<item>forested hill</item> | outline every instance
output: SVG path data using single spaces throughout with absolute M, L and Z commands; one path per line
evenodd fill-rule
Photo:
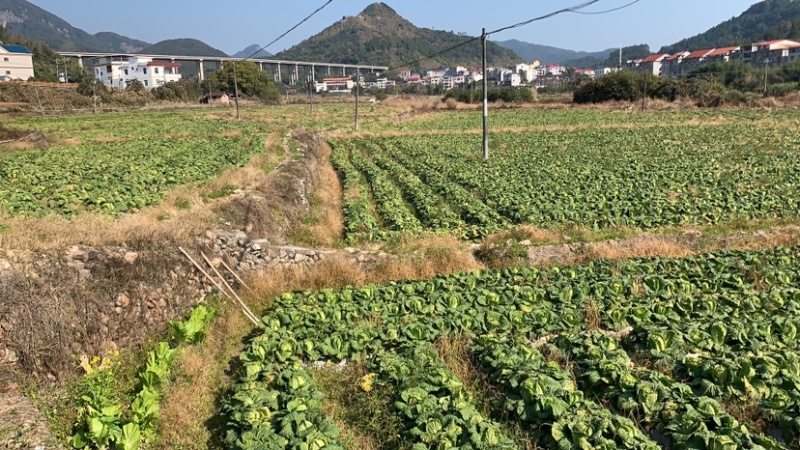
M 174 55 L 197 56 L 213 56 L 224 57 L 229 56 L 224 52 L 214 48 L 203 42 L 195 39 L 172 39 L 159 42 L 142 50 L 142 54 L 159 55 Z
M 678 51 L 722 47 L 734 45 L 744 45 L 767 40 L 787 38 L 792 39 L 800 39 L 800 0 L 765 0 L 753 5 L 739 16 L 723 22 L 703 33 L 662 48 L 661 52 L 673 53 Z
M 274 55 L 280 59 L 394 66 L 430 55 L 469 40 L 470 37 L 448 32 L 416 27 L 383 3 L 376 3 L 369 6 L 357 16 L 346 17 L 314 36 L 287 50 Z M 479 39 L 447 52 L 431 60 L 426 60 L 414 65 L 418 68 L 430 68 L 462 66 L 479 67 L 481 60 L 481 45 Z M 514 52 L 490 42 L 488 50 L 488 58 L 491 65 L 509 65 L 522 61 Z
M 151 44 L 109 32 L 103 32 L 92 35 L 81 29 L 74 26 L 57 16 L 25 0 L 0 0 L 0 24 L 5 27 L 9 35 L 19 35 L 29 40 L 41 42 L 58 51 L 133 52 L 137 52 Z

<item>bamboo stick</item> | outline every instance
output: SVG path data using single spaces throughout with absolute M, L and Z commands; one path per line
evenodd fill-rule
M 238 303 L 247 317 L 256 325 L 260 324 L 260 320 L 252 312 L 246 305 L 222 276 L 216 268 L 211 262 L 205 254 L 201 251 L 201 255 L 215 273 L 221 280 L 225 287 L 227 287 Z

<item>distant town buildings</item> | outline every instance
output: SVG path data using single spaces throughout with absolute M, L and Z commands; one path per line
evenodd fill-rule
M 168 82 L 181 80 L 180 68 L 181 64 L 173 62 L 155 61 L 151 58 L 139 57 L 110 57 L 99 59 L 94 67 L 95 78 L 109 88 L 124 89 L 134 80 L 140 81 L 147 90 L 151 90 Z
M 626 66 L 630 70 L 636 72 L 647 72 L 657 76 L 673 78 L 680 78 L 684 77 L 694 70 L 704 65 L 720 62 L 736 61 L 760 67 L 766 66 L 775 67 L 800 59 L 800 42 L 784 39 L 756 43 L 746 46 L 734 46 L 683 51 L 673 54 L 660 53 L 651 55 L 642 59 L 628 60 Z
M 9 80 L 27 80 L 34 77 L 33 56 L 29 49 L 20 45 L 14 45 L 2 44 L 0 47 L 0 81 Z

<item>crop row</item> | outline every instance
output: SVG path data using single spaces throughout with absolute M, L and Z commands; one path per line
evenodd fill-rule
M 403 415 L 412 397 L 427 405 L 430 397 L 452 396 L 426 378 L 398 375 L 389 366 L 416 366 L 414 373 L 439 373 L 442 381 L 455 389 L 458 383 L 425 347 L 442 338 L 468 336 L 476 342 L 475 354 L 497 390 L 508 392 L 508 407 L 542 445 L 648 448 L 669 441 L 672 448 L 782 448 L 795 439 L 792 422 L 798 418 L 788 387 L 800 383 L 797 371 L 788 366 L 798 360 L 797 336 L 791 332 L 800 303 L 798 271 L 800 264 L 800 247 L 753 252 L 724 252 L 671 260 L 659 258 L 624 261 L 599 261 L 569 268 L 529 268 L 463 273 L 423 281 L 395 282 L 387 285 L 282 294 L 262 321 L 266 337 L 256 339 L 242 356 L 244 385 L 237 387 L 248 399 L 263 391 L 279 390 L 270 377 L 256 376 L 265 367 L 282 367 L 288 360 L 299 371 L 298 362 L 366 360 L 368 368 L 395 390 L 398 402 L 393 412 L 404 417 L 410 440 L 425 445 L 423 437 L 461 441 L 460 448 L 481 448 L 446 427 L 462 413 L 449 409 L 426 410 L 428 415 Z M 703 360 L 748 362 L 756 373 L 750 379 L 754 388 L 769 375 L 776 381 L 743 393 L 762 406 L 758 421 L 771 430 L 783 425 L 783 444 L 753 431 L 753 423 L 733 418 L 722 405 L 730 404 L 737 383 L 686 357 L 696 353 Z M 243 399 L 228 403 L 230 443 L 243 449 L 273 441 L 255 439 L 254 424 L 238 420 L 248 401 Z M 631 334 L 618 344 L 598 334 L 584 334 L 591 311 L 600 312 L 596 327 Z M 562 354 L 571 367 L 534 355 L 533 343 L 542 341 L 551 354 Z M 515 353 L 522 368 L 512 378 L 498 352 Z M 420 417 L 436 417 L 432 430 L 423 430 Z M 775 332 L 759 331 L 770 317 L 776 321 Z M 262 350 L 264 339 L 282 350 Z M 459 410 L 472 407 L 467 397 Z M 763 352 L 759 360 L 747 352 Z M 639 367 L 632 361 L 653 361 Z M 624 418 L 634 414 L 635 424 Z M 659 373 L 645 367 L 661 367 Z M 777 404 L 782 397 L 787 407 Z
M 334 168 L 338 172 L 343 188 L 343 212 L 345 224 L 345 237 L 350 241 L 355 241 L 359 236 L 369 241 L 377 239 L 380 235 L 380 225 L 372 209 L 372 204 L 367 185 L 363 179 L 359 171 L 355 169 L 348 159 L 346 151 L 340 149 L 331 155 L 331 162 Z
M 571 226 L 599 229 L 627 226 L 642 229 L 668 226 L 703 225 L 755 220 L 791 220 L 800 216 L 800 202 L 794 193 L 800 189 L 800 160 L 795 142 L 800 138 L 798 132 L 788 127 L 769 129 L 736 123 L 711 127 L 659 127 L 644 129 L 549 131 L 538 133 L 503 133 L 492 135 L 493 146 L 498 149 L 487 162 L 480 157 L 480 137 L 473 135 L 418 135 L 354 140 L 347 143 L 351 156 L 361 161 L 373 159 L 382 170 L 380 179 L 396 180 L 399 186 L 388 200 L 395 203 L 400 196 L 413 205 L 420 205 L 419 217 L 428 229 L 446 229 L 463 236 L 463 226 L 460 222 L 432 220 L 425 215 L 430 205 L 445 204 L 465 223 L 485 232 L 513 224 L 526 224 L 547 228 Z M 416 188 L 415 177 L 429 187 L 423 191 Z M 383 198 L 375 197 L 376 207 L 381 211 Z M 334 141 L 334 147 L 346 146 L 340 141 Z
M 628 126 L 633 125 L 643 126 L 652 125 L 682 125 L 691 126 L 696 123 L 721 122 L 725 123 L 736 122 L 751 122 L 760 120 L 779 121 L 789 124 L 796 118 L 792 110 L 759 110 L 755 109 L 723 110 L 667 111 L 646 113 L 584 109 L 555 110 L 551 109 L 521 109 L 490 111 L 490 124 L 492 128 L 561 127 L 565 126 L 574 127 Z M 460 111 L 435 114 L 427 114 L 416 117 L 399 124 L 391 123 L 391 131 L 423 131 L 444 130 L 461 131 L 468 130 L 479 131 L 482 126 L 482 113 L 478 111 Z M 372 128 L 387 128 L 382 124 L 375 124 Z

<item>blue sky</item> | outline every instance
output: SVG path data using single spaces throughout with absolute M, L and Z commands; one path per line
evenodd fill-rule
M 215 0 L 138 0 L 134 1 L 30 0 L 34 4 L 55 14 L 87 32 L 111 31 L 130 37 L 154 43 L 166 39 L 190 37 L 199 39 L 228 53 L 234 53 L 251 44 L 267 44 L 322 4 L 324 0 L 271 1 L 267 0 L 232 0 L 228 3 Z M 597 51 L 619 46 L 646 43 L 655 51 L 660 47 L 702 32 L 722 21 L 738 15 L 758 0 L 643 0 L 622 11 L 599 16 L 566 14 L 493 36 L 492 40 L 517 39 L 528 42 L 576 50 Z M 583 2 L 579 0 L 536 0 L 494 1 L 458 0 L 406 1 L 384 0 L 386 4 L 417 26 L 478 35 L 482 27 L 492 30 Z M 344 16 L 356 15 L 373 1 L 369 0 L 334 0 L 326 9 L 268 50 L 275 54 L 315 34 Z M 602 0 L 585 11 L 600 11 L 627 4 L 632 0 Z

